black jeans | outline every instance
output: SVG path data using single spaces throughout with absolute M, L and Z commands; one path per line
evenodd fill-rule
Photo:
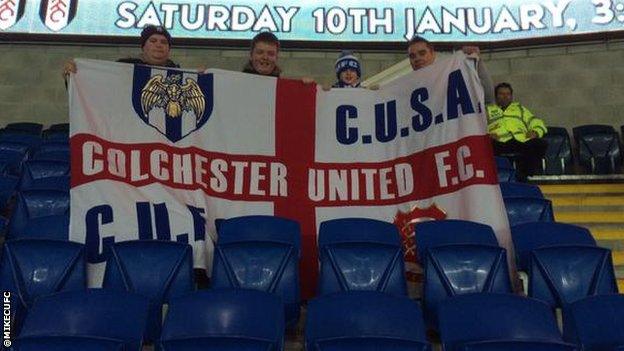
M 542 159 L 544 156 L 548 145 L 544 139 L 538 138 L 534 138 L 523 143 L 513 139 L 503 143 L 494 140 L 492 141 L 494 152 L 496 156 L 504 156 L 511 157 L 516 163 L 517 167 L 516 172 L 519 180 L 526 180 L 527 176 L 540 173 L 542 168 Z

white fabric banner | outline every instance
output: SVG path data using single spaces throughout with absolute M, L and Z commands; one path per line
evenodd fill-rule
M 498 185 L 484 116 L 483 93 L 473 63 L 461 53 L 438 59 L 435 64 L 398 79 L 376 91 L 361 89 L 336 89 L 326 92 L 301 82 L 212 69 L 204 73 L 91 60 L 76 60 L 78 71 L 69 82 L 72 162 L 71 215 L 71 240 L 87 243 L 88 259 L 100 273 L 107 254 L 107 245 L 124 240 L 153 239 L 185 241 L 194 246 L 195 266 L 210 269 L 216 236 L 215 219 L 255 214 L 276 215 L 298 220 L 302 229 L 302 286 L 304 297 L 313 295 L 317 272 L 316 232 L 321 221 L 344 217 L 367 217 L 393 222 L 401 229 L 410 281 L 418 281 L 419 273 L 413 248 L 413 222 L 425 219 L 458 218 L 492 225 L 500 243 L 512 256 L 508 223 Z M 99 284 L 96 274 L 90 284 Z

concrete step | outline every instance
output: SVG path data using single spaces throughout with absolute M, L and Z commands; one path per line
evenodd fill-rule
M 610 225 L 592 225 L 586 226 L 591 232 L 593 236 L 596 240 L 611 240 L 615 241 L 619 240 L 624 241 L 624 225 L 612 224 Z
M 540 188 L 545 195 L 568 194 L 576 195 L 581 194 L 590 194 L 594 195 L 599 194 L 624 194 L 624 183 L 614 183 L 610 184 L 568 184 L 546 185 L 539 185 Z
M 614 207 L 620 210 L 624 207 L 624 195 L 602 195 L 602 196 L 578 194 L 576 195 L 567 194 L 565 195 L 554 195 L 548 198 L 552 203 L 554 207 L 585 207 L 587 206 Z
M 580 225 L 585 224 L 620 224 L 624 225 L 624 214 L 619 211 L 615 212 L 603 211 L 558 211 L 560 212 L 555 211 L 554 215 L 557 222 L 576 224 Z

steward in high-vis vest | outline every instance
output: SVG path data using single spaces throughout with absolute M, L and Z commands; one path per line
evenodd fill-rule
M 507 83 L 501 83 L 496 86 L 495 91 L 496 104 L 487 104 L 488 124 L 488 132 L 492 139 L 495 155 L 511 157 L 517 166 L 516 170 L 519 180 L 525 180 L 529 176 L 540 172 L 543 158 L 547 147 L 546 141 L 540 138 L 547 133 L 547 128 L 544 122 L 532 114 L 528 109 L 517 102 L 513 102 L 513 91 L 511 85 Z
M 547 132 L 547 128 L 542 120 L 534 116 L 531 111 L 517 102 L 511 102 L 504 110 L 496 104 L 491 104 L 487 106 L 488 118 L 488 133 L 491 135 L 496 135 L 499 142 L 506 142 L 513 138 L 521 143 L 531 139 L 526 136 L 531 131 L 535 132 L 539 139 Z

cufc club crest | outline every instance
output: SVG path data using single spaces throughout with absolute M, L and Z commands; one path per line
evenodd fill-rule
M 203 126 L 210 117 L 213 107 L 213 75 L 154 68 L 135 64 L 133 87 L 133 106 L 135 111 L 144 122 L 157 130 L 171 141 L 175 143 Z
M 0 0 L 0 30 L 5 30 L 13 26 L 23 17 L 26 0 Z
M 400 231 L 406 269 L 406 277 L 409 282 L 419 283 L 422 279 L 422 269 L 419 262 L 419 258 L 417 254 L 415 225 L 421 222 L 433 220 L 440 220 L 445 219 L 447 215 L 445 211 L 440 208 L 435 204 L 425 208 L 413 207 L 410 211 L 406 212 L 400 211 L 395 215 L 394 223 Z
M 46 27 L 53 31 L 59 31 L 69 25 L 74 18 L 75 17 L 78 5 L 78 0 L 42 0 L 40 4 L 40 10 L 39 12 L 41 20 L 44 23 Z

